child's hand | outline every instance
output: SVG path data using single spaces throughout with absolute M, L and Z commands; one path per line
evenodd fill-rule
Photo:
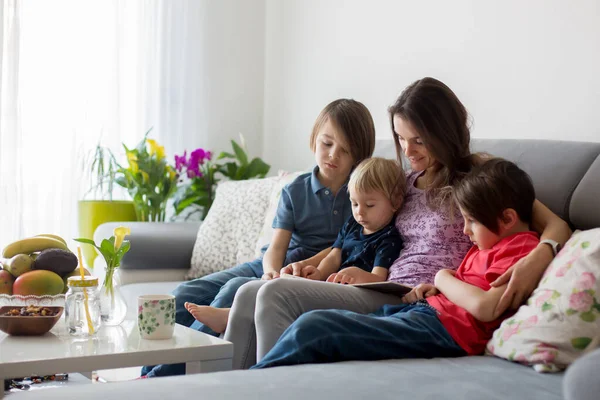
M 312 265 L 308 265 L 308 266 L 303 267 L 301 271 L 301 276 L 308 279 L 315 280 L 321 280 L 322 277 L 321 272 L 318 268 Z
M 343 284 L 351 284 L 355 282 L 357 278 L 355 278 L 349 274 L 342 272 L 338 272 L 332 274 L 328 277 L 327 282 Z
M 280 273 L 273 271 L 269 272 L 267 272 L 262 275 L 261 279 L 264 280 L 270 280 L 275 279 L 280 277 Z
M 304 265 L 300 262 L 297 262 L 289 264 L 288 265 L 281 269 L 280 273 L 281 275 L 286 274 L 291 275 L 302 276 L 297 273 L 294 272 L 299 271 L 297 272 L 301 271 Z
M 439 294 L 439 290 L 435 286 L 431 284 L 424 283 L 416 286 L 408 293 L 402 298 L 402 303 L 412 303 L 426 298 L 432 296 Z

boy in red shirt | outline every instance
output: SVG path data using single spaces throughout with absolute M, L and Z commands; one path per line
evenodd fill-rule
M 376 312 L 367 315 L 341 310 L 316 310 L 303 315 L 287 329 L 273 348 L 254 368 L 262 368 L 303 363 L 400 358 L 448 357 L 481 354 L 493 332 L 508 315 L 496 307 L 507 286 L 493 288 L 489 284 L 539 245 L 538 234 L 529 230 L 535 198 L 534 188 L 528 175 L 511 162 L 500 159 L 491 159 L 471 171 L 453 190 L 453 196 L 464 218 L 464 231 L 474 244 L 457 271 L 441 270 L 436 276 L 434 284 L 420 284 L 404 297 L 404 305 L 386 305 Z

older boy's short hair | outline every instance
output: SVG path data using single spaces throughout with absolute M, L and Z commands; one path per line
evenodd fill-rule
M 353 158 L 355 165 L 372 155 L 375 145 L 375 126 L 371 114 L 366 106 L 360 102 L 350 99 L 338 99 L 328 104 L 321 112 L 317 118 L 314 125 L 310 140 L 310 148 L 314 153 L 316 150 L 316 141 L 318 133 L 324 123 L 328 120 L 343 133 L 348 144 L 350 153 Z
M 399 207 L 406 192 L 406 177 L 401 165 L 396 160 L 374 157 L 362 161 L 354 170 L 351 175 L 348 184 L 348 188 L 352 188 L 359 192 L 364 192 L 373 190 L 381 192 L 389 198 L 394 207 Z
M 523 222 L 530 224 L 532 220 L 532 212 L 535 199 L 535 192 L 532 181 L 528 174 L 512 162 L 499 158 L 494 158 L 486 161 L 482 164 L 474 167 L 464 178 L 453 187 L 453 195 L 456 202 L 463 211 L 494 233 L 499 233 L 498 219 L 502 217 L 504 210 L 511 208 L 515 210 L 519 218 Z

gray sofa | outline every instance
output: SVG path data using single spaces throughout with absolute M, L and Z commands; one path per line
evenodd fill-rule
M 256 371 L 237 371 L 144 380 L 106 385 L 81 386 L 35 393 L 38 399 L 69 398 L 95 399 L 118 398 L 131 394 L 144 399 L 179 398 L 198 396 L 214 399 L 264 398 L 303 399 L 364 398 L 375 397 L 379 399 L 503 399 L 586 399 L 599 398 L 598 379 L 588 379 L 583 375 L 592 373 L 585 365 L 600 363 L 600 349 L 577 361 L 565 374 L 539 374 L 531 368 L 492 357 L 480 356 L 454 359 L 398 360 L 371 362 L 353 362 L 285 367 Z M 600 197 L 600 143 L 529 140 L 473 140 L 473 150 L 483 151 L 515 161 L 532 176 L 538 198 L 575 228 L 588 229 L 600 226 L 600 210 L 597 205 Z M 122 265 L 123 290 L 132 305 L 138 294 L 169 292 L 179 283 L 188 267 L 198 224 L 132 224 L 132 249 Z M 393 142 L 378 143 L 376 154 L 394 158 Z M 100 237 L 113 230 L 114 224 L 104 224 L 97 232 Z

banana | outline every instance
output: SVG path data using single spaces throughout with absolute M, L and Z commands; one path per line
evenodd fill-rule
M 37 237 L 46 237 L 53 238 L 59 241 L 60 241 L 66 245 L 64 246 L 67 246 L 67 242 L 61 237 L 57 235 L 51 234 L 42 234 L 34 236 Z
M 20 254 L 28 254 L 51 248 L 56 248 L 66 250 L 68 249 L 65 243 L 53 238 L 40 236 L 38 237 L 32 237 L 16 241 L 8 245 L 3 250 L 1 255 L 5 258 L 11 258 L 15 255 Z

